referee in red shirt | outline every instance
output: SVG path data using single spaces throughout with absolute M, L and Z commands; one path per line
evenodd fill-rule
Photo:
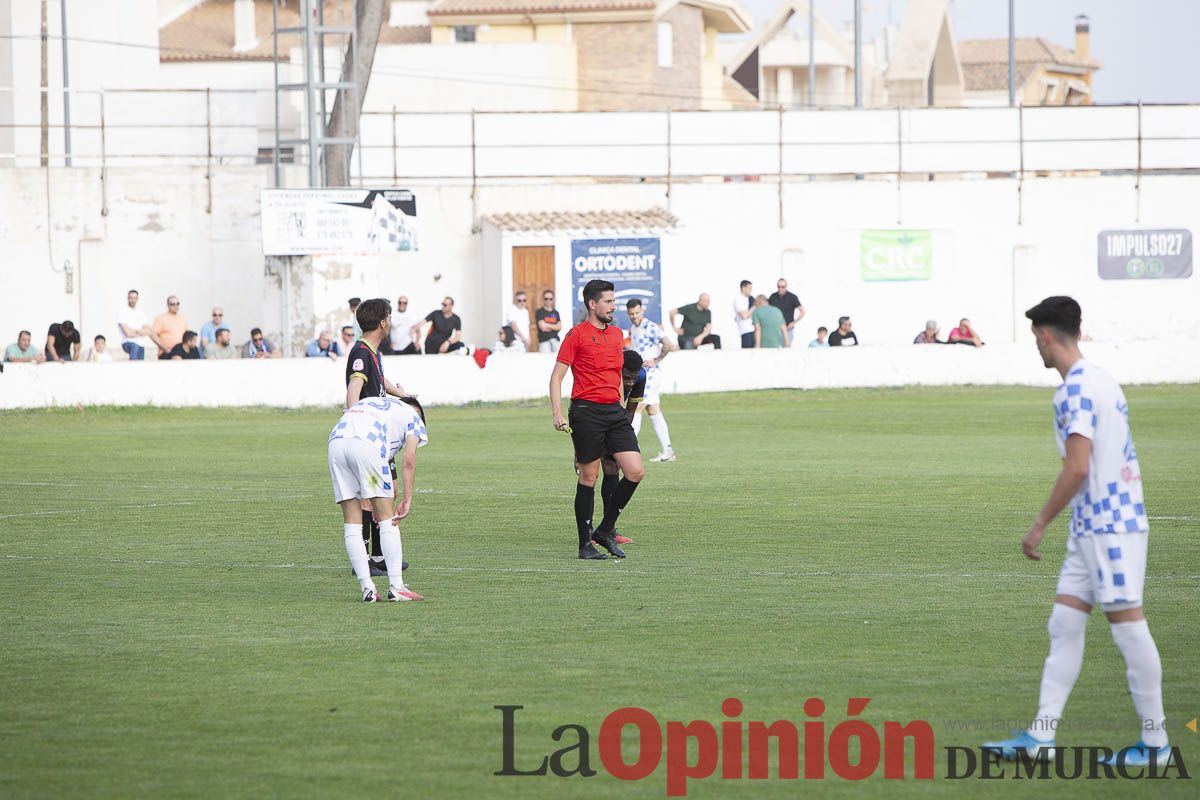
M 617 519 L 645 474 L 636 436 L 622 403 L 623 333 L 612 324 L 615 305 L 613 283 L 601 280 L 591 280 L 582 289 L 588 317 L 569 331 L 559 349 L 549 388 L 555 430 L 563 431 L 570 428 L 578 467 L 578 480 L 574 505 L 579 541 L 579 559 L 605 559 L 592 545 L 593 539 L 617 558 L 626 556 L 613 538 Z M 613 499 L 598 528 L 592 528 L 595 488 L 601 465 L 601 457 L 609 454 L 618 464 L 623 475 L 614 492 Z M 569 367 L 573 371 L 573 385 L 569 421 L 562 413 L 561 385 Z

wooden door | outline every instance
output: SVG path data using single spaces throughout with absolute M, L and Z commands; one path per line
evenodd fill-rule
M 524 291 L 528 298 L 527 308 L 530 319 L 530 351 L 537 351 L 537 328 L 535 318 L 536 311 L 542 304 L 542 295 L 545 290 L 555 291 L 554 246 L 525 246 L 512 248 L 512 282 L 514 295 L 519 291 Z

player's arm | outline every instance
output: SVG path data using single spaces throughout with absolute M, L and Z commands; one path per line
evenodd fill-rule
M 408 396 L 408 394 L 403 387 L 397 384 L 393 384 L 390 380 L 383 376 L 383 385 L 386 393 L 396 397 L 401 397 Z
M 549 383 L 549 392 L 554 426 L 556 430 L 563 431 L 569 426 L 562 412 L 562 400 L 561 396 L 562 384 L 568 369 L 568 365 L 560 361 L 556 361 Z
M 416 464 L 416 451 L 419 444 L 419 439 L 416 435 L 407 437 L 401 470 L 403 485 L 403 495 L 397 508 L 395 520 L 403 519 L 410 513 L 412 503 Z
M 1072 434 L 1067 438 L 1065 446 L 1066 454 L 1060 471 L 1047 502 L 1035 517 L 1032 526 L 1022 540 L 1022 549 L 1027 557 L 1034 560 L 1041 560 L 1042 556 L 1038 549 L 1044 535 L 1046 526 L 1064 509 L 1078 491 L 1088 472 L 1088 465 L 1092 448 L 1091 440 L 1079 434 Z
M 671 339 L 665 337 L 660 340 L 660 349 L 657 358 L 652 360 L 654 366 L 660 365 L 667 355 L 671 352 L 678 349 L 678 345 L 674 343 Z
M 365 384 L 365 377 L 360 373 L 355 373 L 348 382 L 347 389 L 345 407 L 349 408 L 355 404 L 361 397 L 361 391 Z

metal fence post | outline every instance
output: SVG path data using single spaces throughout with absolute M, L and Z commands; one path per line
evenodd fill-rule
M 897 225 L 902 224 L 903 211 L 902 200 L 902 182 L 903 170 L 902 147 L 903 133 L 902 116 L 903 112 L 901 107 L 897 105 L 897 170 L 896 174 L 897 182 Z
M 107 174 L 105 96 L 104 89 L 98 90 L 99 96 L 100 138 L 100 169 L 101 201 L 102 205 L 100 213 L 102 217 L 106 217 L 109 212 L 107 201 Z
M 784 211 L 783 186 L 784 176 L 784 142 L 783 138 L 784 122 L 784 108 L 781 101 L 778 111 L 778 191 L 777 195 L 779 219 L 779 228 L 783 229 L 785 224 Z
M 206 172 L 205 176 L 207 193 L 207 200 L 206 213 L 211 215 L 213 204 L 212 179 L 212 159 L 213 155 L 212 138 L 212 121 L 211 88 L 207 86 L 205 90 L 206 112 L 206 135 L 207 139 L 206 156 Z
M 666 114 L 666 190 L 667 210 L 671 211 L 672 189 L 672 182 L 673 178 L 672 171 L 672 122 L 670 109 L 667 109 Z
M 1017 107 L 1018 110 L 1019 134 L 1018 144 L 1019 148 L 1019 172 L 1017 192 L 1018 206 L 1018 216 L 1017 223 L 1019 226 L 1023 224 L 1023 187 L 1025 175 L 1024 154 L 1023 113 L 1024 106 L 1023 101 Z
M 398 183 L 398 164 L 397 113 L 396 106 L 393 104 L 391 118 L 392 147 L 393 187 Z
M 1136 199 L 1135 212 L 1135 222 L 1140 224 L 1140 215 L 1142 198 L 1141 195 L 1141 180 L 1143 169 L 1143 151 L 1142 106 L 1140 98 L 1137 104 L 1137 166 L 1135 184 L 1135 195 Z

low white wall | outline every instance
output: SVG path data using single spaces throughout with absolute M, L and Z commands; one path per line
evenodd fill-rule
M 168 362 L 120 362 L 112 364 L 9 364 L 0 378 L 0 409 L 95 405 L 333 407 L 344 399 L 344 364 L 320 359 L 286 359 L 274 361 Z M 775 351 L 703 351 L 674 353 L 664 362 L 664 390 L 669 393 L 722 392 L 779 388 L 821 388 L 917 385 L 1018 385 L 1053 386 L 1060 382 L 1057 374 L 1042 367 L 1031 340 L 1027 345 L 997 345 L 976 349 L 963 346 L 897 346 Z M 472 359 L 450 355 L 385 358 L 385 373 L 430 405 L 545 398 L 554 357 L 548 354 L 494 355 L 481 371 Z M 1085 354 L 1124 383 L 1200 383 L 1200 359 L 1180 359 L 1177 349 L 1157 343 L 1140 342 L 1121 345 L 1086 343 Z

